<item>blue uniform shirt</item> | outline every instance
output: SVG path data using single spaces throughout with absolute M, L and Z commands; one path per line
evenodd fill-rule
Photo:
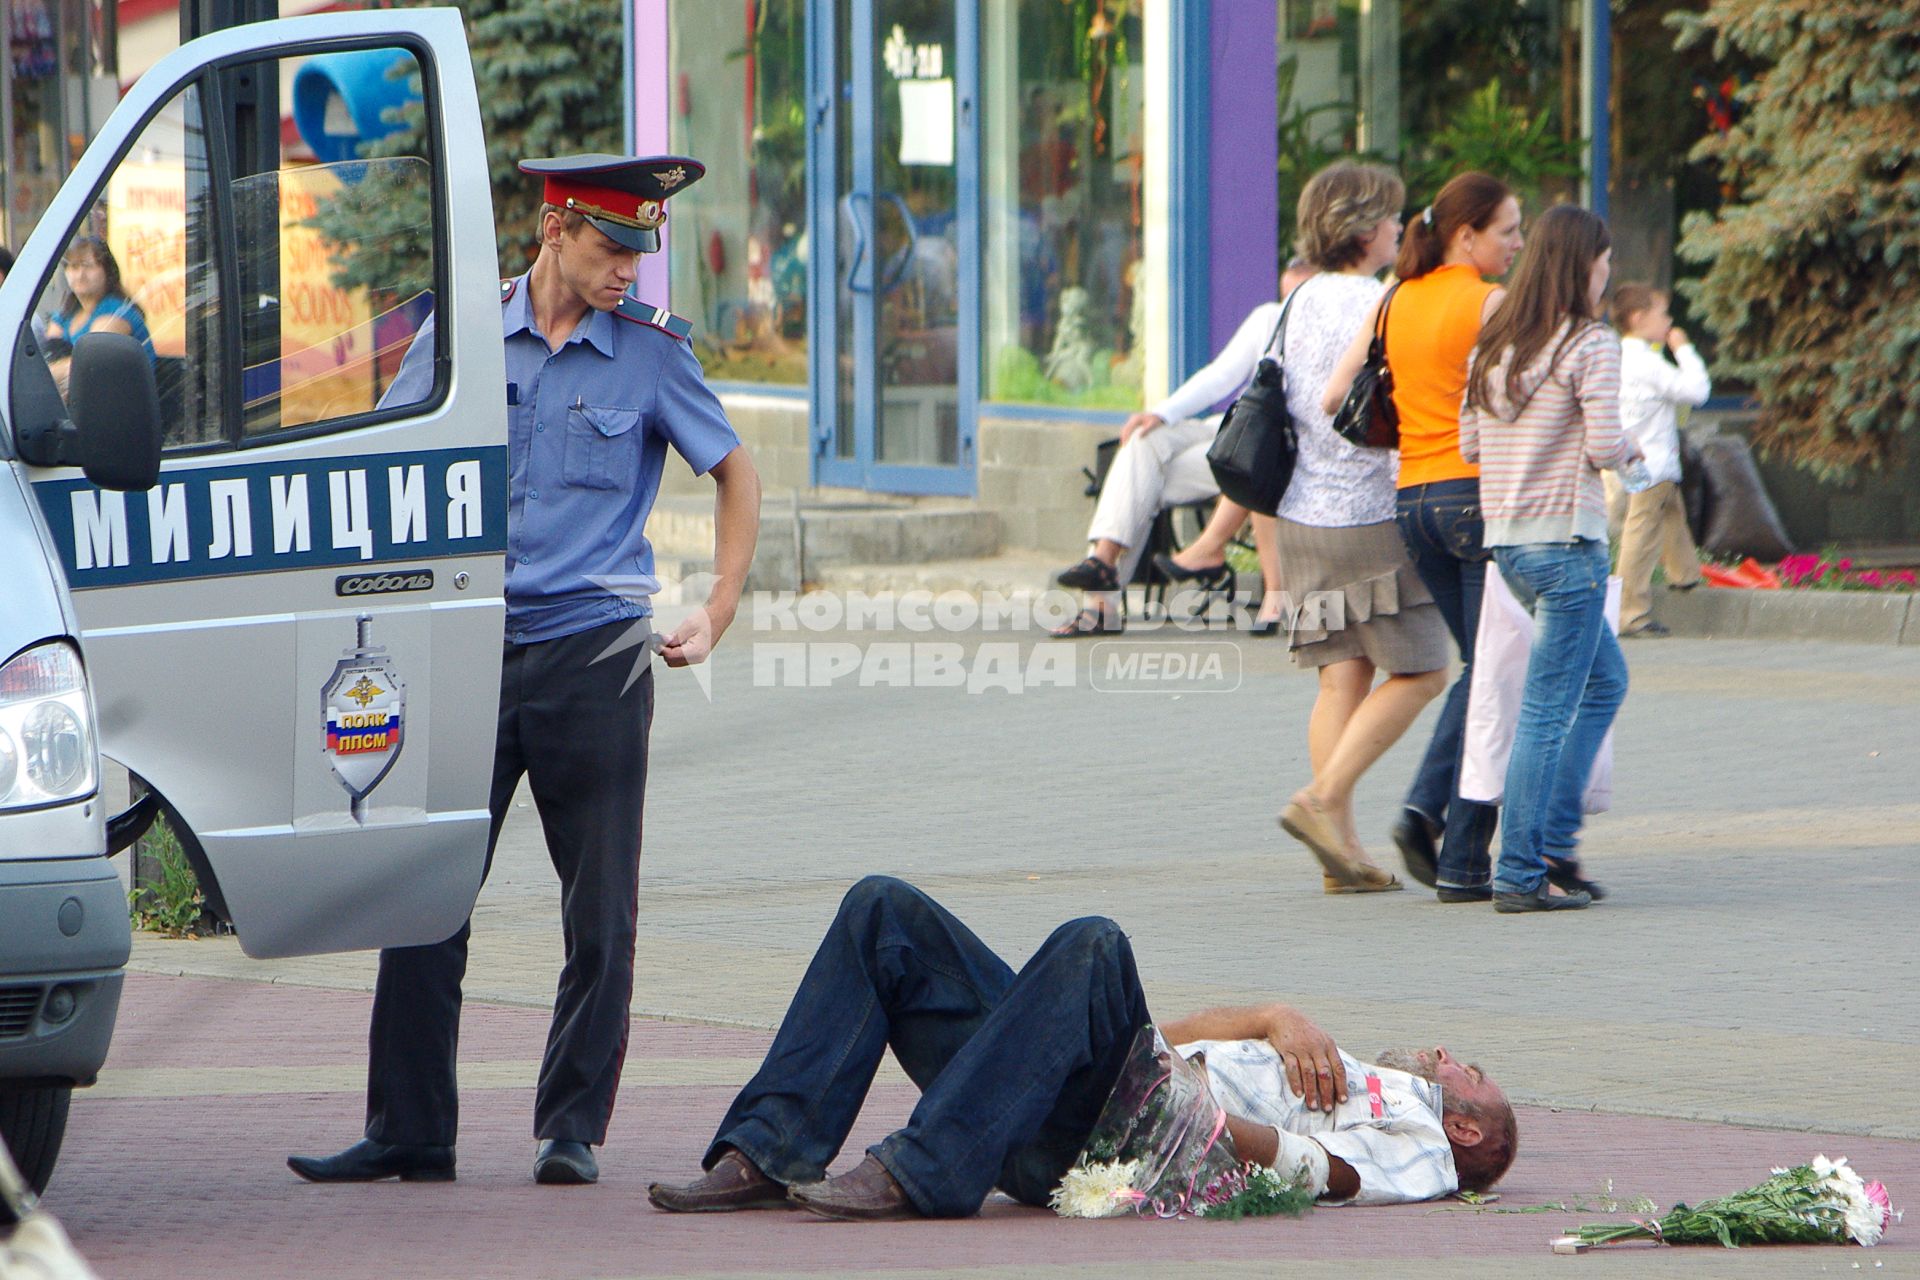
M 516 644 L 550 640 L 649 612 L 655 561 L 643 527 L 656 498 L 669 443 L 697 473 L 704 474 L 740 444 L 688 343 L 650 325 L 592 310 L 560 348 L 551 352 L 536 323 L 524 274 L 502 306 L 509 399 L 509 498 L 506 579 L 507 639 Z M 406 404 L 431 393 L 432 318 L 418 334 L 382 403 Z

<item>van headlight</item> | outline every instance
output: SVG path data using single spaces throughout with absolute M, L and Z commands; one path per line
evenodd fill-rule
M 77 650 L 67 641 L 54 641 L 26 650 L 0 668 L 0 809 L 16 809 L 68 802 L 91 795 L 97 787 L 97 751 L 93 730 L 93 717 L 84 673 Z

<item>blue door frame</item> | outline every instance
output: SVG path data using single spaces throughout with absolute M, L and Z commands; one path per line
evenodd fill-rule
M 957 255 L 957 366 L 958 462 L 952 466 L 886 463 L 876 456 L 880 417 L 878 203 L 887 194 L 878 190 L 876 49 L 881 38 L 872 0 L 856 0 L 848 6 L 849 30 L 841 31 L 836 0 L 813 0 L 809 3 L 807 176 L 809 221 L 809 420 L 813 482 L 819 484 L 905 494 L 973 495 L 977 490 L 980 313 L 978 59 L 978 0 L 954 0 L 955 224 Z M 852 423 L 841 423 L 840 238 L 844 224 L 859 238 L 848 260 L 853 361 Z M 843 205 L 838 190 L 842 160 L 850 160 L 852 190 Z M 838 456 L 835 441 L 850 426 L 854 447 L 851 457 Z M 842 112 L 846 112 L 852 156 L 840 156 Z M 848 52 L 844 82 L 839 69 L 842 47 Z

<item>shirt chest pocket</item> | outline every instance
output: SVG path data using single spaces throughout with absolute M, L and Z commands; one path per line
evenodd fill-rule
M 631 487 L 637 476 L 641 433 L 635 430 L 641 414 L 637 409 L 576 404 L 569 409 L 563 455 L 563 478 L 567 485 L 591 489 L 622 489 Z

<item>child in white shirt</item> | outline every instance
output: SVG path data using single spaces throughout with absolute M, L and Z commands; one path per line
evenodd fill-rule
M 1667 294 L 1642 284 L 1623 284 L 1616 289 L 1611 314 L 1622 336 L 1621 413 L 1623 428 L 1643 452 L 1652 485 L 1627 497 L 1617 570 L 1624 583 L 1619 635 L 1649 637 L 1668 634 L 1665 627 L 1651 618 L 1651 576 L 1656 557 L 1661 561 L 1670 588 L 1689 590 L 1701 580 L 1700 561 L 1688 527 L 1679 487 L 1681 472 L 1677 410 L 1680 405 L 1700 406 L 1711 392 L 1708 370 L 1684 331 L 1672 324 Z M 1662 346 L 1673 353 L 1676 363 L 1669 363 L 1662 354 Z

